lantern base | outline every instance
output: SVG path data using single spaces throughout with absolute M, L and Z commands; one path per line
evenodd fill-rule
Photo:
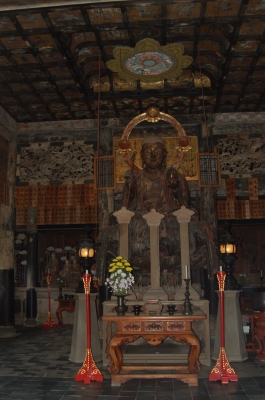
M 84 381 L 85 384 L 89 384 L 91 380 L 98 381 L 103 381 L 103 376 L 99 370 L 96 366 L 95 361 L 94 361 L 91 349 L 90 348 L 86 350 L 86 356 L 83 365 L 78 372 L 75 377 L 75 381 Z
M 54 321 L 52 317 L 50 312 L 48 312 L 48 316 L 45 322 L 42 326 L 43 328 L 48 329 L 53 328 L 57 328 L 57 324 Z
M 215 367 L 214 367 L 209 375 L 209 381 L 214 381 L 221 380 L 222 384 L 226 384 L 230 381 L 238 381 L 238 376 L 235 372 L 233 368 L 231 367 L 227 358 L 225 348 L 221 347 L 219 357 L 216 363 Z

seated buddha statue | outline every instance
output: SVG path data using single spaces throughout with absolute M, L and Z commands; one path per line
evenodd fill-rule
M 148 279 L 144 279 L 150 271 L 150 229 L 143 215 L 154 209 L 164 215 L 159 227 L 159 263 L 161 273 L 165 271 L 175 274 L 179 281 L 181 277 L 180 227 L 176 217 L 172 213 L 184 206 L 194 212 L 189 225 L 190 257 L 190 268 L 209 268 L 217 266 L 218 262 L 213 229 L 208 223 L 199 221 L 199 213 L 191 204 L 189 189 L 185 176 L 173 168 L 167 168 L 166 162 L 167 154 L 162 138 L 156 135 L 150 135 L 143 139 L 141 151 L 142 169 L 127 171 L 124 176 L 125 180 L 122 197 L 122 205 L 135 213 L 129 225 L 129 261 L 137 273 L 137 284 L 149 284 Z M 101 231 L 97 240 L 100 244 L 97 256 L 97 274 L 100 284 L 104 285 L 106 277 L 108 263 L 119 254 L 119 231 L 116 217 L 111 213 L 108 226 Z

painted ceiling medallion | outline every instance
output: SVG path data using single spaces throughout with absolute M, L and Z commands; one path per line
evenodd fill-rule
M 127 80 L 140 80 L 144 82 L 155 82 L 165 78 L 175 78 L 181 75 L 183 68 L 187 68 L 192 62 L 192 57 L 183 54 L 184 48 L 182 44 L 178 43 L 169 44 L 165 46 L 161 46 L 156 40 L 147 38 L 142 40 L 137 43 L 135 48 L 125 47 L 118 47 L 114 49 L 113 54 L 114 59 L 108 61 L 107 66 L 110 70 L 119 74 L 120 78 Z

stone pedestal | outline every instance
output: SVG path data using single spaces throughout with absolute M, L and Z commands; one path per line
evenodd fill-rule
M 73 331 L 72 335 L 71 352 L 68 360 L 78 363 L 83 363 L 85 359 L 87 346 L 87 336 L 86 313 L 86 298 L 84 293 L 80 293 L 75 295 L 76 303 L 74 321 Z M 95 362 L 102 360 L 102 352 L 100 343 L 97 317 L 96 308 L 96 301 L 97 293 L 91 293 L 90 296 L 91 329 L 91 346 L 93 357 Z
M 10 326 L 12 327 L 6 326 L 8 327 L 0 326 L 0 338 L 5 338 L 3 339 L 16 337 L 20 335 L 20 333 L 17 333 L 15 327 Z
M 224 291 L 224 302 L 225 324 L 225 344 L 226 354 L 229 362 L 236 362 L 243 361 L 248 358 L 246 350 L 242 321 L 239 304 L 239 298 L 240 290 L 232 290 L 230 291 Z M 216 360 L 218 359 L 220 351 L 220 308 L 218 305 L 218 310 L 216 328 L 214 347 L 212 358 Z
M 162 287 L 153 287 L 155 288 L 149 287 L 145 292 L 143 296 L 143 300 L 145 301 L 150 300 L 168 300 L 168 295 Z

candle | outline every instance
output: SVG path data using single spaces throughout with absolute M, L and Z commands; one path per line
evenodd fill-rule
M 48 267 L 48 274 L 50 274 L 50 269 Z
M 86 270 L 86 276 L 88 274 L 88 270 Z
M 222 266 L 220 266 L 220 272 L 222 272 Z
M 260 276 L 262 279 L 263 275 L 263 270 L 260 270 Z
M 185 267 L 186 279 L 188 279 L 188 266 L 186 265 Z

